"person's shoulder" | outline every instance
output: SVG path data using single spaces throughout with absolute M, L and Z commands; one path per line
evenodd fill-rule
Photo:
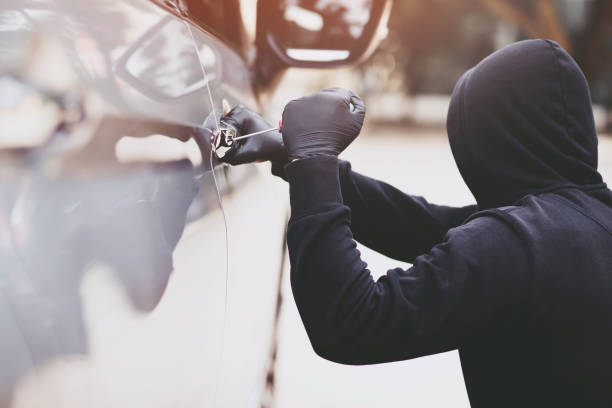
M 449 230 L 446 235 L 444 241 L 448 243 L 459 243 L 462 247 L 471 248 L 469 252 L 475 251 L 479 253 L 486 252 L 493 254 L 499 254 L 502 259 L 502 254 L 512 247 L 521 252 L 528 251 L 526 243 L 532 240 L 529 222 L 525 219 L 530 217 L 530 210 L 519 205 L 485 209 L 472 214 L 463 224 Z
M 512 229 L 519 234 L 528 234 L 539 227 L 546 228 L 555 216 L 554 214 L 558 206 L 547 197 L 529 195 L 523 198 L 514 205 L 484 209 L 473 214 L 463 223 L 473 228 L 476 226 L 486 229 L 492 226 L 503 224 Z
M 485 233 L 500 228 L 504 229 L 513 225 L 515 219 L 520 218 L 524 209 L 519 206 L 506 206 L 496 208 L 482 209 L 472 214 L 460 225 L 449 231 L 454 233 L 475 232 Z
M 553 198 L 548 195 L 529 195 L 518 201 L 515 205 L 486 209 L 472 214 L 459 229 L 463 228 L 469 231 L 475 230 L 484 235 L 494 234 L 500 237 L 517 238 L 527 245 L 534 242 L 552 237 L 563 227 L 564 218 L 568 217 L 567 211 Z
M 475 271 L 503 271 L 509 267 L 519 270 L 521 274 L 528 274 L 530 270 L 529 266 L 533 258 L 533 252 L 529 243 L 531 239 L 520 225 L 516 222 L 515 214 L 523 210 L 513 207 L 504 207 L 480 211 L 469 218 L 461 225 L 449 230 L 443 240 L 431 250 L 424 260 L 437 259 L 446 257 L 458 265 L 467 265 Z
M 504 238 L 511 239 L 515 239 L 519 237 L 518 230 L 514 224 L 512 213 L 517 210 L 510 208 L 497 208 L 478 211 L 471 215 L 460 225 L 448 230 L 444 238 L 443 242 L 478 242 L 480 245 L 487 246 L 492 242 L 498 242 Z

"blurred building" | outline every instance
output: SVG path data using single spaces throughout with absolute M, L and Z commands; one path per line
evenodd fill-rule
M 584 71 L 591 86 L 597 122 L 600 129 L 610 128 L 612 117 L 608 112 L 612 107 L 612 1 L 606 0 L 464 0 L 460 1 L 428 0 L 403 0 L 395 2 L 389 25 L 389 35 L 375 54 L 359 68 L 361 93 L 370 99 L 376 98 L 375 108 L 369 114 L 382 120 L 411 121 L 434 123 L 444 119 L 445 110 L 440 108 L 444 103 L 445 97 L 431 95 L 449 95 L 460 75 L 490 53 L 512 42 L 530 38 L 548 38 L 557 41 L 572 54 Z

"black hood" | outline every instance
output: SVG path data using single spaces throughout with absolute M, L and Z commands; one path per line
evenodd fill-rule
M 448 112 L 447 129 L 452 151 L 461 174 L 481 208 L 509 205 L 527 194 L 546 191 L 567 186 L 577 186 L 584 189 L 605 186 L 597 169 L 597 136 L 595 130 L 590 95 L 585 77 L 575 61 L 556 42 L 545 40 L 527 40 L 510 45 L 492 54 L 464 74 L 455 87 Z

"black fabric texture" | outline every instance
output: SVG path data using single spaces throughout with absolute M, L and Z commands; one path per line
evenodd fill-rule
M 260 135 L 237 141 L 236 146 L 232 149 L 220 161 L 233 165 L 255 162 L 269 161 L 272 163 L 273 173 L 282 176 L 282 171 L 274 171 L 274 169 L 282 169 L 289 161 L 280 131 L 272 131 Z M 237 136 L 241 136 L 273 128 L 274 127 L 258 114 L 239 104 L 232 109 L 228 114 L 222 117 L 222 121 L 234 127 L 239 131 Z
M 461 174 L 481 207 L 493 207 L 510 204 L 527 194 L 562 187 L 576 186 L 580 188 L 602 187 L 602 179 L 597 170 L 597 143 L 590 96 L 586 80 L 577 64 L 559 45 L 551 41 L 531 40 L 514 44 L 489 56 L 461 77 L 455 89 L 450 105 L 447 127 L 451 147 Z
M 487 58 L 461 78 L 455 90 L 449 111 L 448 129 L 454 157 L 478 204 L 462 208 L 438 206 L 352 171 L 351 165 L 332 156 L 304 158 L 284 167 L 290 186 L 292 212 L 287 237 L 291 266 L 291 282 L 294 298 L 314 351 L 324 358 L 343 364 L 371 364 L 403 360 L 459 349 L 469 399 L 473 407 L 612 406 L 612 222 L 612 194 L 597 171 L 597 141 L 586 80 L 570 56 L 553 41 L 533 40 L 510 45 Z M 409 269 L 394 268 L 375 281 L 357 249 L 356 241 L 395 259 L 413 263 Z M 411 405 L 409 395 L 399 403 Z
M 284 108 L 282 121 L 283 123 L 282 136 L 290 160 L 324 155 L 337 156 L 359 135 L 365 116 L 365 106 L 359 96 L 348 90 L 340 88 L 330 88 L 319 92 L 290 101 Z

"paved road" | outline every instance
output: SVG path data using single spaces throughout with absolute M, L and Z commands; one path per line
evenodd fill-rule
M 279 352 L 277 370 L 277 406 L 282 408 L 353 407 L 469 407 L 457 352 L 451 352 L 404 362 L 373 366 L 357 367 L 344 366 L 328 362 L 316 356 L 310 346 L 296 308 L 286 278 L 284 288 L 284 303 L 281 319 Z M 456 168 L 444 133 L 440 131 L 408 131 L 400 129 L 385 129 L 369 128 L 343 156 L 352 162 L 355 170 L 386 181 L 411 194 L 423 195 L 436 204 L 464 205 L 472 202 L 471 194 L 463 182 Z M 399 263 L 361 247 L 363 258 L 376 276 L 383 274 L 388 268 L 398 266 Z M 612 138 L 602 137 L 600 143 L 600 167 L 605 179 L 612 180 Z

